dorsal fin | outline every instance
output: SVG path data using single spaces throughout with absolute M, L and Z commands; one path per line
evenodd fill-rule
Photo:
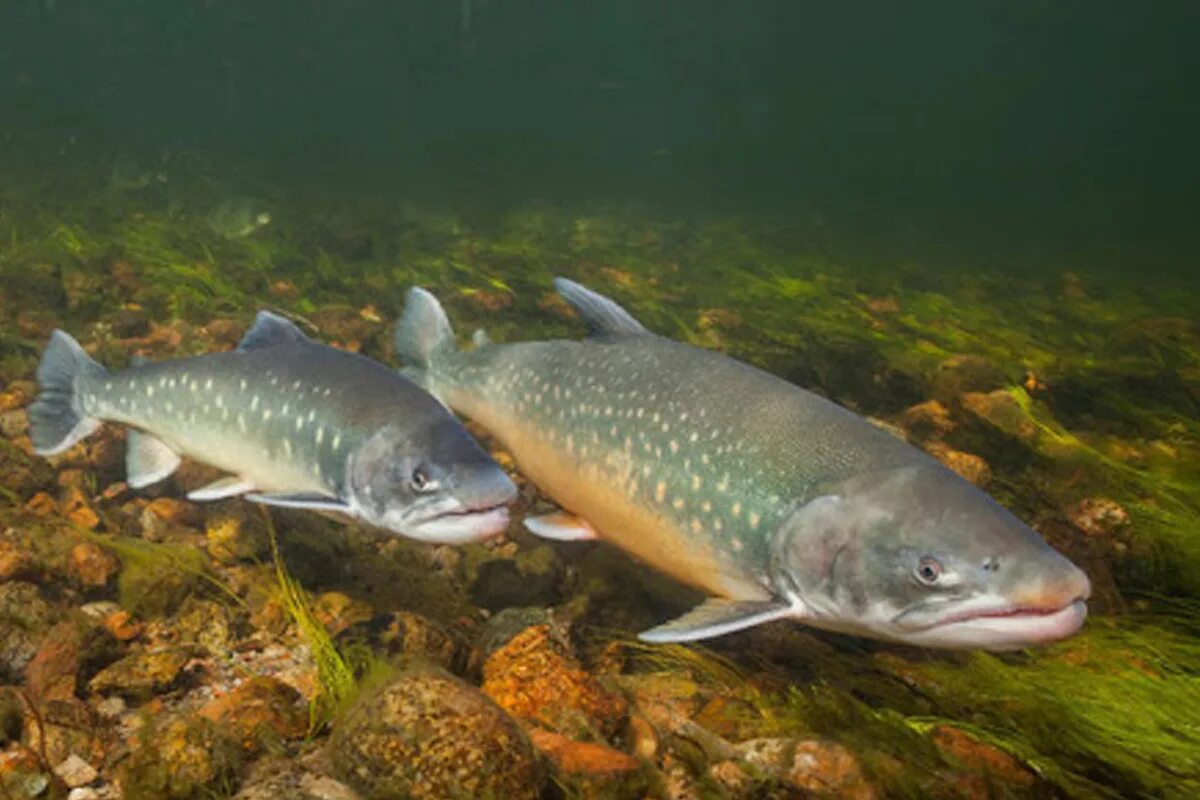
M 612 335 L 649 335 L 649 331 L 622 307 L 610 299 L 590 290 L 571 280 L 559 277 L 554 280 L 554 286 L 559 295 L 577 311 L 593 336 Z
M 310 341 L 296 325 L 282 316 L 260 309 L 253 324 L 239 343 L 237 349 L 241 352 L 288 344 L 303 343 Z

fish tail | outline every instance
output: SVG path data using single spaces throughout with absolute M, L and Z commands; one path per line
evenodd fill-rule
M 84 411 L 78 388 L 81 379 L 108 374 L 106 369 L 89 356 L 76 340 L 61 330 L 54 330 L 37 370 L 40 393 L 28 409 L 31 427 L 31 438 L 35 452 L 41 455 L 52 455 L 66 450 L 96 430 L 101 422 Z
M 397 352 L 406 364 L 406 374 L 420 376 L 436 368 L 437 362 L 457 352 L 455 337 L 448 318 L 436 297 L 426 290 L 414 287 L 408 293 L 404 310 L 395 330 L 394 343 Z

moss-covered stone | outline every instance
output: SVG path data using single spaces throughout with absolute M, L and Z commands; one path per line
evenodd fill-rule
M 360 699 L 336 724 L 330 744 L 333 762 L 340 777 L 374 800 L 465 798 L 518 800 L 539 797 L 543 773 L 530 742 L 515 721 L 474 688 L 444 672 L 431 668 L 416 668 L 402 674 Z

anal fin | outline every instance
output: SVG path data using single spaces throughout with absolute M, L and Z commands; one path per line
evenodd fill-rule
M 228 476 L 212 482 L 187 494 L 188 499 L 195 502 L 201 502 L 228 498 L 246 493 L 255 489 L 253 482 L 238 476 Z
M 330 511 L 351 515 L 352 511 L 351 507 L 337 497 L 316 492 L 291 493 L 251 493 L 244 495 L 245 499 L 262 504 L 280 507 L 302 509 L 318 511 Z
M 529 531 L 540 538 L 556 541 L 571 542 L 594 540 L 599 538 L 595 529 L 587 522 L 581 518 L 561 510 L 542 515 L 524 518 L 524 525 Z
M 171 475 L 178 467 L 181 460 L 178 454 L 165 443 L 152 435 L 136 429 L 130 429 L 127 436 L 127 452 L 126 456 L 127 482 L 131 488 L 140 489 L 160 481 Z
M 717 598 L 710 598 L 700 605 L 675 619 L 639 634 L 638 638 L 643 641 L 654 643 L 686 642 L 711 638 L 742 630 L 767 622 L 787 617 L 797 616 L 796 610 L 785 601 L 741 602 Z

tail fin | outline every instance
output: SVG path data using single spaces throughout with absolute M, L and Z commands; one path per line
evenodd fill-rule
M 406 363 L 406 372 L 429 370 L 434 361 L 457 351 L 454 334 L 444 310 L 434 295 L 423 289 L 415 287 L 408 292 L 405 308 L 395 329 L 394 344 L 397 352 Z
M 54 330 L 37 370 L 40 393 L 28 410 L 31 426 L 31 437 L 35 452 L 41 455 L 52 455 L 64 451 L 95 431 L 100 424 L 100 420 L 86 416 L 77 389 L 80 378 L 107 374 L 107 370 L 91 358 L 72 337 L 60 330 Z

